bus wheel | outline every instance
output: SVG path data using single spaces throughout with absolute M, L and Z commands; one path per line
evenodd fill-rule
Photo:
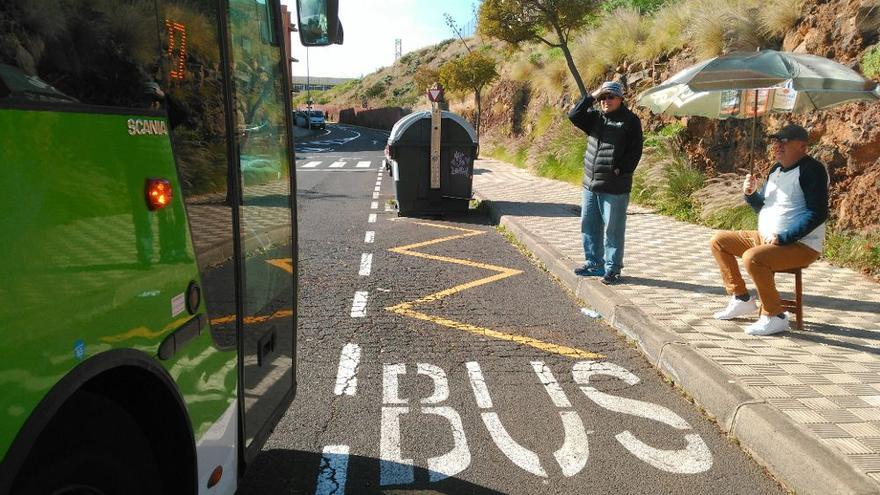
M 66 495 L 142 494 L 173 493 L 167 487 L 163 488 L 160 471 L 153 453 L 152 446 L 134 418 L 115 402 L 103 396 L 86 392 L 79 392 L 65 404 L 58 415 L 40 436 L 11 493 Z

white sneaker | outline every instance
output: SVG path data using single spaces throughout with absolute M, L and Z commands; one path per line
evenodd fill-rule
M 758 321 L 748 326 L 745 330 L 745 334 L 756 336 L 764 336 L 771 335 L 785 331 L 789 329 L 789 321 L 787 313 L 783 313 L 784 317 L 761 315 Z
M 754 297 L 751 296 L 747 301 L 742 301 L 736 298 L 736 296 L 731 296 L 729 303 L 725 309 L 714 314 L 714 318 L 720 320 L 728 320 L 757 313 L 758 308 Z

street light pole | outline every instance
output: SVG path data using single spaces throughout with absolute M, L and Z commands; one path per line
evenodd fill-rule
M 308 129 L 311 130 L 311 114 L 312 102 L 310 92 L 310 84 L 309 61 L 309 47 L 304 47 L 306 48 L 307 70 L 307 114 L 306 116 Z

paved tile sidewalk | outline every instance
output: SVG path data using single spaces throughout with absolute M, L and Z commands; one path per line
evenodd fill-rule
M 750 394 L 781 412 L 815 441 L 832 448 L 860 474 L 880 483 L 880 286 L 857 273 L 818 262 L 804 272 L 804 332 L 792 331 L 770 337 L 750 337 L 742 331 L 753 319 L 725 322 L 713 320 L 712 313 L 727 304 L 720 277 L 708 246 L 713 230 L 677 221 L 631 205 L 627 226 L 624 283 L 612 289 L 622 296 L 745 387 Z M 477 198 L 489 200 L 494 216 L 514 218 L 519 226 L 573 266 L 583 262 L 579 225 L 580 188 L 566 183 L 536 177 L 518 168 L 492 160 L 478 160 L 475 166 L 474 191 Z M 793 289 L 793 275 L 779 275 L 779 287 L 783 295 Z

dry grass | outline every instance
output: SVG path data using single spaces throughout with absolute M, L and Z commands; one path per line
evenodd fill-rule
M 710 58 L 722 54 L 725 46 L 724 40 L 729 24 L 726 13 L 727 9 L 724 2 L 717 0 L 697 0 L 692 2 L 688 2 L 692 12 L 691 23 L 685 35 L 693 42 L 698 58 Z
M 519 59 L 511 64 L 509 67 L 509 74 L 512 79 L 516 81 L 527 81 L 536 76 L 536 69 L 538 68 L 527 59 Z
M 603 33 L 598 30 L 591 30 L 580 34 L 573 42 L 571 48 L 573 60 L 585 85 L 589 88 L 604 79 L 605 73 L 610 69 L 610 64 L 596 52 L 596 46 Z M 568 78 L 570 87 L 575 88 L 577 87 L 569 74 Z
M 763 5 L 758 14 L 758 18 L 763 35 L 773 38 L 781 38 L 796 25 L 797 21 L 801 19 L 804 14 L 805 0 L 773 0 Z
M 733 51 L 752 51 L 758 48 L 765 48 L 773 45 L 772 41 L 764 31 L 760 22 L 756 22 L 765 4 L 757 0 L 743 0 L 728 2 L 721 0 L 695 0 L 689 3 L 693 16 L 685 35 L 694 44 L 698 57 L 709 58 Z
M 563 93 L 568 83 L 570 75 L 566 62 L 564 59 L 555 59 L 546 63 L 542 69 L 536 72 L 532 83 L 540 90 L 551 96 L 557 96 Z
M 591 46 L 594 56 L 602 60 L 610 67 L 614 67 L 625 61 L 631 61 L 636 50 L 645 40 L 649 36 L 646 21 L 636 9 L 623 8 L 616 10 L 607 16 L 601 26 L 596 30 L 597 34 L 591 40 Z
M 659 9 L 650 21 L 647 38 L 637 50 L 636 55 L 636 61 L 650 61 L 660 56 L 665 56 L 682 48 L 686 43 L 685 31 L 692 17 L 689 2 L 672 2 Z
M 704 220 L 726 209 L 730 209 L 739 206 L 743 204 L 742 182 L 744 177 L 740 174 L 728 173 L 707 180 L 705 186 L 694 194 L 694 198 L 701 208 L 701 216 Z

